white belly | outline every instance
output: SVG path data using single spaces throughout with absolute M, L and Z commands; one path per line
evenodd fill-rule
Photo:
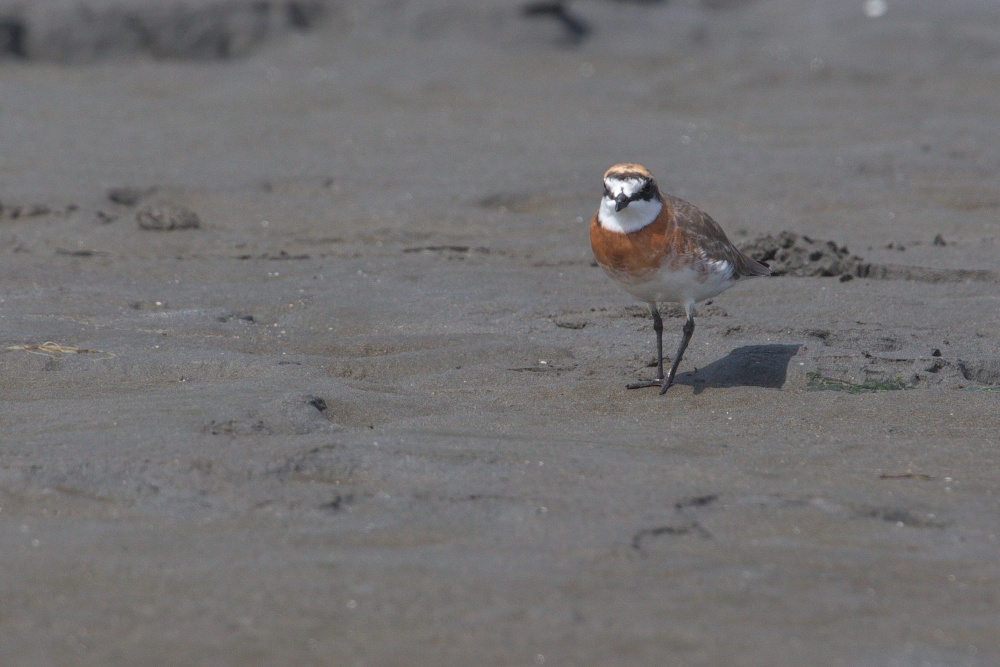
M 613 275 L 632 296 L 646 303 L 675 302 L 685 304 L 691 304 L 703 301 L 719 294 L 736 283 L 732 278 L 732 266 L 727 262 L 714 262 L 708 265 L 708 270 L 700 271 L 694 268 L 684 268 L 672 271 L 665 268 L 654 274 L 651 280 L 640 282 L 632 280 L 623 280 L 621 276 Z

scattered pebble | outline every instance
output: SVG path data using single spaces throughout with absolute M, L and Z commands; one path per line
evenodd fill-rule
M 42 216 L 52 213 L 50 207 L 38 204 L 28 205 L 18 205 L 6 207 L 0 202 L 0 216 L 6 217 L 12 219 L 25 218 L 29 217 Z
M 134 206 L 140 203 L 141 200 L 155 191 L 155 188 L 145 188 L 127 187 L 120 187 L 110 188 L 107 192 L 107 196 L 110 201 L 127 206 Z
M 199 218 L 195 212 L 185 206 L 174 204 L 154 204 L 144 206 L 137 210 L 135 217 L 139 227 L 146 230 L 166 231 L 182 229 L 192 229 L 199 228 L 201 224 Z

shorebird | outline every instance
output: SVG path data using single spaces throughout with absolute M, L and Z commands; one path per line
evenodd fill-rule
M 598 264 L 631 295 L 648 306 L 655 330 L 658 361 L 656 378 L 627 385 L 629 389 L 659 386 L 661 396 L 673 383 L 676 372 L 694 331 L 695 304 L 720 294 L 742 278 L 771 275 L 769 268 L 744 254 L 733 245 L 717 222 L 692 204 L 672 196 L 661 193 L 651 172 L 640 164 L 622 163 L 611 167 L 604 175 L 604 195 L 590 226 L 591 245 Z M 663 324 L 657 305 L 664 302 L 680 303 L 684 308 L 686 316 L 682 338 L 668 375 L 664 376 L 662 336 Z

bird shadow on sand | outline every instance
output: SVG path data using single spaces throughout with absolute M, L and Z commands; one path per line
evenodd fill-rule
M 797 344 L 785 345 L 773 344 L 744 346 L 734 349 L 725 357 L 695 371 L 679 374 L 674 383 L 693 386 L 695 394 L 699 394 L 706 388 L 722 388 L 742 386 L 750 386 L 772 388 L 781 388 L 786 382 L 788 366 L 792 357 L 796 355 L 801 346 Z

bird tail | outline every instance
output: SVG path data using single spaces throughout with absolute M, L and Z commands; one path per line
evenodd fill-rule
M 741 277 L 771 276 L 773 273 L 767 265 L 756 260 L 739 251 L 739 257 L 736 263 L 736 274 Z

